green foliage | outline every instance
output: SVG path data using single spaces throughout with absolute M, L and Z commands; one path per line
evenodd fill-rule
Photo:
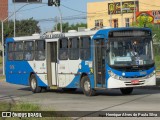
M 86 23 L 82 23 L 72 24 L 71 25 L 67 22 L 65 23 L 63 23 L 62 26 L 63 32 L 68 32 L 68 30 L 78 30 L 78 27 L 85 27 L 86 29 L 87 25 Z M 57 30 L 60 31 L 60 23 L 58 23 L 57 26 Z M 56 24 L 54 27 L 54 30 L 56 30 Z
M 155 59 L 156 70 L 160 70 L 160 55 L 155 55 L 154 59 Z
M 36 111 L 40 110 L 40 107 L 38 105 L 27 103 L 17 103 L 19 104 L 14 104 L 11 110 L 12 111 Z
M 23 113 L 24 110 L 24 112 L 26 111 L 31 112 L 29 111 L 34 112 L 34 111 L 36 112 L 34 113 L 39 112 L 41 113 L 41 109 L 39 105 L 28 103 L 22 103 L 24 102 L 18 103 L 19 102 L 14 103 L 6 102 L 1 101 L 0 104 L 0 111 L 11 111 L 15 112 L 18 111 L 18 113 Z M 9 118 L 5 118 L 5 120 L 71 120 L 71 118 L 67 117 L 66 117 L 63 115 L 61 115 L 61 117 L 56 117 L 56 116 L 60 116 L 56 113 L 56 111 L 52 111 L 53 113 L 54 116 L 55 114 L 55 117 L 43 117 L 42 115 L 42 118 L 36 118 L 32 117 L 28 118 L 24 117 L 17 117 Z M 49 111 L 51 110 L 46 110 Z M 44 109 L 43 111 L 45 111 Z
M 38 25 L 38 21 L 37 21 L 32 18 L 31 18 L 27 20 L 17 20 L 16 23 L 16 37 L 21 36 L 29 36 L 35 33 L 36 32 L 40 33 L 41 31 L 39 26 Z M 4 23 L 4 35 L 5 39 L 7 37 L 13 37 L 14 33 L 14 24 L 13 20 L 11 20 Z M 0 35 L 0 41 L 1 39 L 1 33 Z M 2 32 L 0 28 L 0 33 Z M 0 27 L 1 29 L 1 24 Z
M 143 16 L 139 17 L 140 18 L 136 21 L 138 22 L 134 22 L 133 21 L 132 26 L 137 27 L 146 27 L 151 28 L 153 36 L 154 35 L 156 34 L 156 36 L 154 38 L 154 42 L 160 42 L 160 25 L 158 24 L 152 24 L 150 19 L 152 19 L 148 16 L 144 16 L 146 17 Z
M 0 55 L 0 67 L 2 67 L 3 63 L 3 59 Z
M 0 111 L 8 111 L 10 108 L 10 103 L 5 102 L 1 101 L 0 104 Z
M 154 44 L 153 47 L 154 53 L 154 57 L 156 68 L 156 70 L 160 70 L 160 44 Z

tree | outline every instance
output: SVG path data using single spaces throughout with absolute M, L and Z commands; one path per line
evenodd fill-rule
M 152 35 L 154 36 L 155 34 L 154 41 L 156 42 L 160 42 L 160 31 L 159 33 L 160 29 L 160 25 L 159 24 L 155 24 L 151 23 L 151 19 L 150 16 L 139 16 L 139 19 L 138 17 L 137 22 L 134 22 L 133 25 L 135 27 L 147 27 L 151 29 L 152 31 Z
M 31 18 L 27 20 L 16 20 L 16 37 L 21 36 L 29 36 L 35 33 L 36 32 L 40 33 L 41 31 L 39 26 L 38 25 L 38 21 L 37 21 L 32 18 Z M 14 31 L 14 24 L 13 20 L 11 20 L 4 23 L 4 35 L 5 39 L 7 37 L 13 37 Z M 1 39 L 1 34 L 0 33 L 0 36 L 0 41 Z M 2 33 L 1 29 L 0 30 L 0 32 L 1 33 Z M 1 26 L 0 24 L 0 28 L 2 27 Z
M 63 23 L 62 26 L 63 32 L 68 32 L 68 30 L 78 30 L 78 27 L 85 27 L 86 29 L 87 25 L 86 23 L 82 23 L 72 24 L 71 25 L 67 22 L 65 23 Z M 60 23 L 58 23 L 57 26 L 57 30 L 60 31 Z M 56 30 L 56 24 L 54 27 L 54 30 Z

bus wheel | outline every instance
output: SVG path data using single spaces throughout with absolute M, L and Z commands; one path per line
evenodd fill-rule
M 41 92 L 42 88 L 38 86 L 37 80 L 34 74 L 32 74 L 30 78 L 30 86 L 31 90 L 33 93 L 37 93 Z
M 87 76 L 83 76 L 85 77 L 82 77 L 81 83 L 81 87 L 83 91 L 83 93 L 87 96 L 94 96 L 95 94 L 95 90 L 91 88 L 90 81 L 89 77 Z
M 134 88 L 120 88 L 121 93 L 124 95 L 128 95 L 132 93 L 133 89 Z

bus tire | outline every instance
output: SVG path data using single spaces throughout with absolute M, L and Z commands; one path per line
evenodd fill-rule
M 124 95 L 128 95 L 132 93 L 133 89 L 134 88 L 120 88 L 121 93 Z
M 35 93 L 40 93 L 42 89 L 42 88 L 38 86 L 37 80 L 34 74 L 32 74 L 30 78 L 30 87 L 32 92 Z
M 94 96 L 95 94 L 95 90 L 91 88 L 91 85 L 90 80 L 88 76 L 83 76 L 81 80 L 81 87 L 83 91 L 83 93 L 87 96 Z

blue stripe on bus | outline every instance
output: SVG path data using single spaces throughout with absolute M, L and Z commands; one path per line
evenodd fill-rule
M 29 85 L 29 83 L 30 73 L 32 72 L 34 73 L 33 69 L 31 67 L 27 61 L 23 61 L 19 62 L 21 61 L 10 62 L 10 61 L 6 63 L 6 68 L 9 68 L 7 69 L 6 70 L 6 80 L 7 82 L 16 84 Z M 38 85 L 39 86 L 47 86 L 39 77 L 35 74 L 37 79 Z M 14 69 L 10 69 L 11 64 L 13 67 L 14 65 Z M 18 68 L 21 66 L 21 69 Z
M 29 83 L 30 73 L 33 72 L 34 74 L 34 71 L 30 65 L 27 61 L 9 61 L 7 56 L 8 56 L 7 52 L 6 51 L 5 58 L 5 66 L 6 82 L 12 83 L 15 84 L 29 85 Z M 39 86 L 44 86 L 46 87 L 47 86 L 35 73 L 38 83 Z M 14 42 L 14 39 L 13 38 L 9 38 L 8 37 L 7 42 Z
M 81 75 L 78 75 L 74 77 L 74 78 L 70 84 L 65 87 L 67 88 L 80 88 L 80 81 L 81 77 L 80 79 Z M 83 61 L 82 60 L 81 65 L 82 66 L 80 70 L 79 68 L 77 73 L 82 73 L 80 74 L 85 73 L 90 73 L 90 69 L 89 65 L 85 64 L 85 61 Z M 94 86 L 94 78 L 93 74 L 88 74 L 88 76 L 90 79 L 91 84 L 91 88 L 94 88 L 95 84 Z
M 140 70 L 142 71 L 132 72 L 126 72 L 120 71 L 113 69 L 108 66 L 107 65 L 107 70 L 110 70 L 114 73 L 119 76 L 124 76 L 121 74 L 124 73 L 125 74 L 124 77 L 132 77 L 136 76 L 137 77 L 141 77 L 151 74 L 155 69 L 155 67 L 153 67 L 147 70 L 142 70 L 144 71 Z

